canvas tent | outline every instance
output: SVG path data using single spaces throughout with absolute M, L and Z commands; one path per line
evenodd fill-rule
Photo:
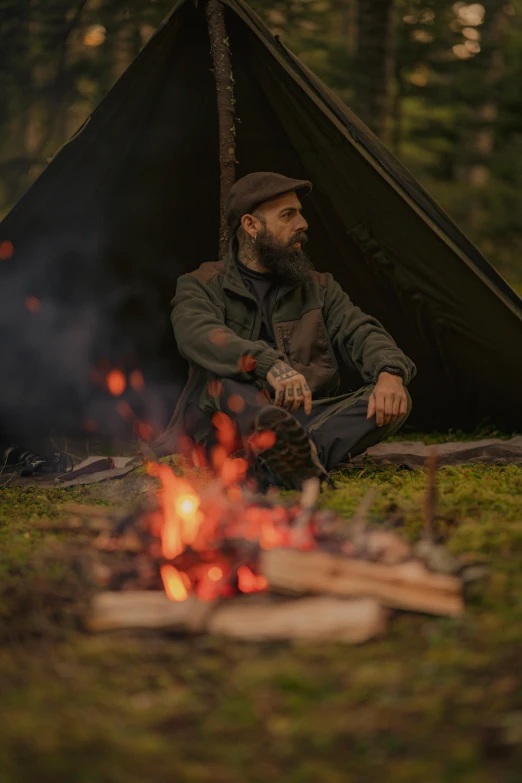
M 203 4 L 182 0 L 78 133 L 58 154 L 0 226 L 0 238 L 14 243 L 14 257 L 2 266 L 1 315 L 4 336 L 0 359 L 10 393 L 0 392 L 0 421 L 54 423 L 71 429 L 82 420 L 103 418 L 101 392 L 93 392 L 92 369 L 101 363 L 143 369 L 155 412 L 166 422 L 187 371 L 176 350 L 168 315 L 178 275 L 216 258 L 218 250 L 219 184 L 217 108 L 208 32 Z M 522 427 L 520 342 L 522 335 L 522 302 L 415 180 L 346 106 L 273 36 L 243 0 L 223 0 L 235 76 L 238 177 L 255 170 L 271 170 L 312 180 L 315 188 L 304 204 L 309 227 L 309 252 L 319 270 L 332 272 L 357 305 L 379 318 L 419 368 L 411 389 L 415 405 L 411 422 L 420 429 L 475 428 L 485 420 L 512 431 Z M 39 312 L 30 312 L 20 304 L 28 294 L 41 301 Z M 347 383 L 352 389 L 358 379 L 348 372 Z

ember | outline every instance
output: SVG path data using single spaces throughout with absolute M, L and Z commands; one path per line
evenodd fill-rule
M 112 369 L 107 375 L 106 379 L 107 387 L 111 394 L 115 396 L 120 396 L 125 391 L 126 385 L 126 380 L 125 376 L 122 371 L 117 369 Z
M 0 241 L 0 260 L 9 260 L 13 256 L 14 252 L 14 248 L 12 243 L 8 240 Z
M 33 313 L 37 312 L 40 308 L 40 301 L 37 297 L 33 296 L 28 296 L 25 300 L 25 306 L 29 311 Z

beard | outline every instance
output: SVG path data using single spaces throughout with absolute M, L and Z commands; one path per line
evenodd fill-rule
M 287 243 L 281 243 L 268 230 L 264 229 L 258 234 L 258 251 L 260 263 L 274 275 L 280 282 L 293 285 L 298 285 L 306 281 L 310 276 L 310 271 L 315 268 L 303 248 L 308 239 L 304 232 L 296 232 Z M 301 242 L 301 248 L 291 247 L 296 242 Z

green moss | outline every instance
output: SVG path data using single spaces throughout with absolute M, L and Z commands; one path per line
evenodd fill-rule
M 289 783 L 346 783 L 382 779 L 389 783 L 449 782 L 468 783 L 516 783 L 522 763 L 522 679 L 519 672 L 522 644 L 522 467 L 477 465 L 439 470 L 439 526 L 453 551 L 488 561 L 492 576 L 469 600 L 466 616 L 460 621 L 409 614 L 395 615 L 384 638 L 358 647 L 338 645 L 247 645 L 214 638 L 189 639 L 120 635 L 92 637 L 70 630 L 57 641 L 31 636 L 28 643 L 11 642 L 0 655 L 0 783 L 35 780 L 98 783 L 136 783 L 172 780 L 221 783 L 266 783 L 269 779 Z M 37 532 L 39 524 L 62 513 L 63 504 L 71 499 L 90 502 L 87 489 L 76 491 L 6 488 L 0 515 L 0 538 L 5 580 L 14 578 L 6 563 L 17 563 L 18 578 L 37 576 L 36 555 L 57 538 Z M 380 491 L 372 513 L 374 520 L 401 526 L 411 539 L 421 531 L 424 472 L 368 468 L 337 477 L 338 489 L 325 492 L 321 502 L 348 517 L 370 486 Z

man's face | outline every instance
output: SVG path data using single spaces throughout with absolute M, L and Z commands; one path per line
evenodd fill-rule
M 305 232 L 309 226 L 301 213 L 301 205 L 295 191 L 264 203 L 256 210 L 255 215 L 259 223 L 256 241 L 260 263 L 284 282 L 294 284 L 299 284 L 307 278 L 313 266 L 304 250 L 307 239 Z

